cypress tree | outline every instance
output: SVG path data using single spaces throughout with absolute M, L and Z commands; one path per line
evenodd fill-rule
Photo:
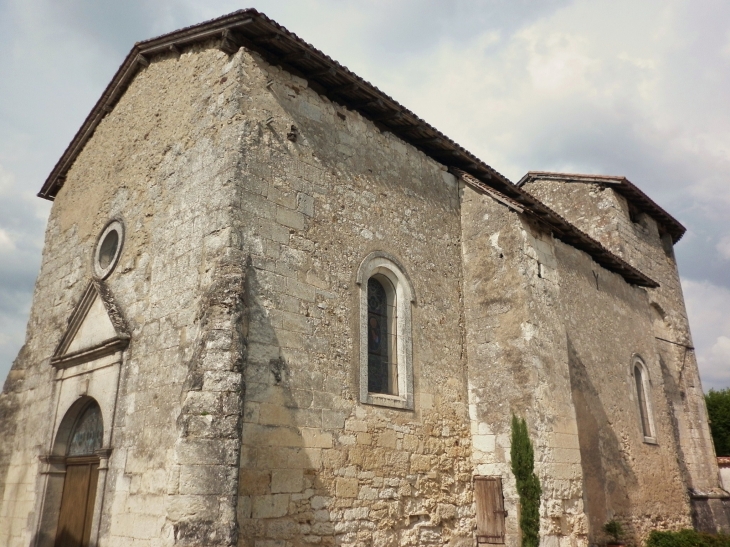
M 530 439 L 524 418 L 519 419 L 513 414 L 511 433 L 512 440 L 511 445 L 511 460 L 512 470 L 515 476 L 518 494 L 520 499 L 520 526 L 522 533 L 522 547 L 539 547 L 539 510 L 541 491 L 540 481 L 534 471 L 534 452 L 532 443 Z

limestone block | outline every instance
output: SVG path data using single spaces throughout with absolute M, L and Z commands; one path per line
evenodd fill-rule
M 179 440 L 175 448 L 175 454 L 179 465 L 204 465 L 213 462 L 230 465 L 236 465 L 238 457 L 238 442 L 234 440 L 224 441 L 214 439 L 185 438 Z
M 356 507 L 358 508 L 346 509 L 344 512 L 343 518 L 345 521 L 360 520 L 367 519 L 369 514 L 369 507 Z
M 358 496 L 359 483 L 357 478 L 337 478 L 335 482 L 335 493 L 337 497 L 346 498 L 354 498 Z
M 240 524 L 244 519 L 250 519 L 252 512 L 252 501 L 250 496 L 239 496 L 237 503 L 237 520 Z
M 284 291 L 289 295 L 300 299 L 306 302 L 315 302 L 316 289 L 313 286 L 290 279 L 287 278 Z
M 242 378 L 240 373 L 233 372 L 229 372 L 214 370 L 216 371 L 208 371 L 204 372 L 203 381 L 203 389 L 207 391 L 225 391 L 229 392 L 236 391 L 240 391 L 241 388 Z
M 434 462 L 431 457 L 427 455 L 413 454 L 410 458 L 410 471 L 413 473 L 426 473 L 432 470 Z
M 578 436 L 573 434 L 565 433 L 552 433 L 549 438 L 548 446 L 557 448 L 574 449 L 579 449 L 579 443 Z
M 472 438 L 472 442 L 474 449 L 483 452 L 494 452 L 496 447 L 496 435 L 489 435 L 484 434 L 480 435 L 474 435 Z
M 189 495 L 173 496 L 166 506 L 167 516 L 173 520 L 182 520 L 188 517 L 196 515 L 206 520 L 213 521 L 218 518 L 219 508 L 216 496 Z M 145 500 L 141 503 L 146 507 L 141 507 L 137 510 L 131 509 L 132 513 L 145 511 L 149 511 L 149 507 L 156 506 L 148 500 Z M 130 501 L 136 497 L 135 495 Z
M 331 448 L 333 445 L 333 441 L 332 434 L 327 432 L 322 432 L 321 430 L 312 428 L 302 428 L 301 431 L 304 446 L 316 448 Z
M 266 522 L 266 533 L 267 537 L 277 540 L 288 539 L 293 539 L 300 531 L 298 523 L 292 519 L 277 519 Z
M 321 464 L 321 455 L 322 449 L 314 448 L 265 447 L 260 447 L 256 452 L 254 462 L 256 467 L 260 469 L 282 468 L 297 469 L 318 469 Z
M 368 427 L 366 422 L 361 420 L 355 420 L 351 419 L 346 421 L 345 428 L 346 431 L 359 432 L 368 432 Z
M 276 211 L 276 221 L 283 225 L 296 230 L 303 230 L 305 225 L 304 219 L 304 215 L 300 212 L 285 208 L 286 207 L 277 206 Z
M 300 432 L 297 428 L 291 427 L 250 424 L 246 423 L 243 427 L 243 437 L 247 444 L 255 446 L 281 446 L 300 447 L 304 443 Z
M 377 435 L 376 445 L 387 448 L 396 448 L 396 443 L 397 439 L 395 431 L 391 430 L 386 430 Z
M 314 517 L 315 521 L 322 522 L 329 522 L 330 520 L 330 513 L 327 509 L 324 509 L 320 510 L 316 510 L 314 513 Z
M 552 455 L 553 461 L 557 462 L 566 463 L 574 463 L 579 464 L 581 460 L 580 454 L 580 450 L 577 448 L 554 448 L 552 451 Z
M 271 472 L 268 470 L 245 468 L 239 470 L 239 494 L 248 496 L 255 495 L 262 495 L 270 493 Z
M 301 492 L 303 488 L 303 469 L 273 469 L 271 472 L 271 493 L 294 493 Z
M 272 186 L 268 188 L 267 197 L 268 200 L 274 203 L 293 210 L 297 208 L 297 197 L 292 191 L 287 191 L 280 187 Z
M 332 498 L 324 496 L 312 496 L 310 504 L 312 509 L 317 510 L 325 508 L 329 506 L 332 502 Z
M 297 196 L 297 210 L 309 217 L 314 217 L 314 198 L 311 196 L 300 192 Z
M 359 499 L 364 500 L 376 500 L 378 497 L 378 490 L 369 486 L 361 486 L 358 496 Z
M 214 465 L 186 465 L 180 467 L 180 483 L 179 492 L 183 495 L 201 495 L 228 494 L 234 491 L 238 487 L 232 479 L 235 474 L 234 469 L 228 466 Z
M 284 312 L 282 314 L 282 329 L 288 330 L 305 334 L 312 334 L 313 330 L 312 319 L 299 314 Z
M 266 425 L 280 425 L 291 426 L 295 425 L 294 414 L 293 410 L 277 404 L 262 403 L 259 407 L 259 423 Z
M 271 494 L 273 495 L 256 496 L 252 496 L 252 518 L 256 519 L 267 518 L 273 518 L 285 516 L 288 512 L 289 498 L 289 494 Z
M 357 444 L 366 445 L 371 445 L 372 443 L 372 435 L 368 433 L 358 433 L 356 437 L 356 440 Z

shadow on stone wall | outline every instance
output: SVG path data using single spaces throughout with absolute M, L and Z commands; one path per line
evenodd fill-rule
M 328 509 L 329 491 L 320 481 L 318 474 L 320 463 L 317 459 L 317 434 L 324 436 L 321 411 L 312 410 L 311 372 L 300 350 L 294 349 L 302 338 L 294 332 L 281 329 L 279 313 L 298 300 L 284 294 L 283 288 L 273 284 L 274 276 L 267 276 L 268 272 L 249 266 L 247 273 L 247 299 L 249 303 L 248 328 L 248 357 L 244 374 L 247 390 L 243 421 L 242 452 L 240 465 L 238 518 L 240 529 L 239 546 L 252 546 L 263 540 L 279 541 L 305 538 L 320 545 L 334 545 L 334 525 L 330 522 Z M 292 340 L 280 340 L 276 328 L 285 336 L 292 335 Z M 312 439 L 303 438 L 307 431 Z
M 682 408 L 684 401 L 684 395 L 683 391 L 676 381 L 673 375 L 670 371 L 663 356 L 659 353 L 659 361 L 662 374 L 665 395 L 670 413 L 670 418 L 674 438 L 675 448 L 678 455 L 678 461 L 682 478 L 687 489 L 691 484 L 691 478 L 680 442 L 680 429 L 676 414 L 676 408 Z
M 585 508 L 589 521 L 589 539 L 591 543 L 602 540 L 602 526 L 612 518 L 625 522 L 625 527 L 630 537 L 634 535 L 630 520 L 632 510 L 629 494 L 630 489 L 637 487 L 637 478 L 624 457 L 619 440 L 615 434 L 598 392 L 591 380 L 590 376 L 568 336 L 569 368 L 572 394 L 577 420 L 583 478 Z

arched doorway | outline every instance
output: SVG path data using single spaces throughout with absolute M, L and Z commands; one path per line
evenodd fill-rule
M 65 453 L 65 474 L 55 543 L 54 547 L 87 547 L 89 543 L 99 470 L 99 457 L 97 452 L 103 445 L 103 423 L 101 411 L 96 401 L 90 400 L 78 415 L 68 435 Z

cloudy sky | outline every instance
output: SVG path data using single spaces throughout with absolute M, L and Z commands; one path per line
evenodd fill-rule
M 256 7 L 382 89 L 516 182 L 529 169 L 626 175 L 689 228 L 676 250 L 705 389 L 730 387 L 730 218 L 730 21 L 730 3 L 725 0 L 371 0 L 260 0 L 248 5 L 226 0 L 0 0 L 0 383 L 4 379 L 23 340 L 50 204 L 34 196 L 134 42 L 246 7 Z

